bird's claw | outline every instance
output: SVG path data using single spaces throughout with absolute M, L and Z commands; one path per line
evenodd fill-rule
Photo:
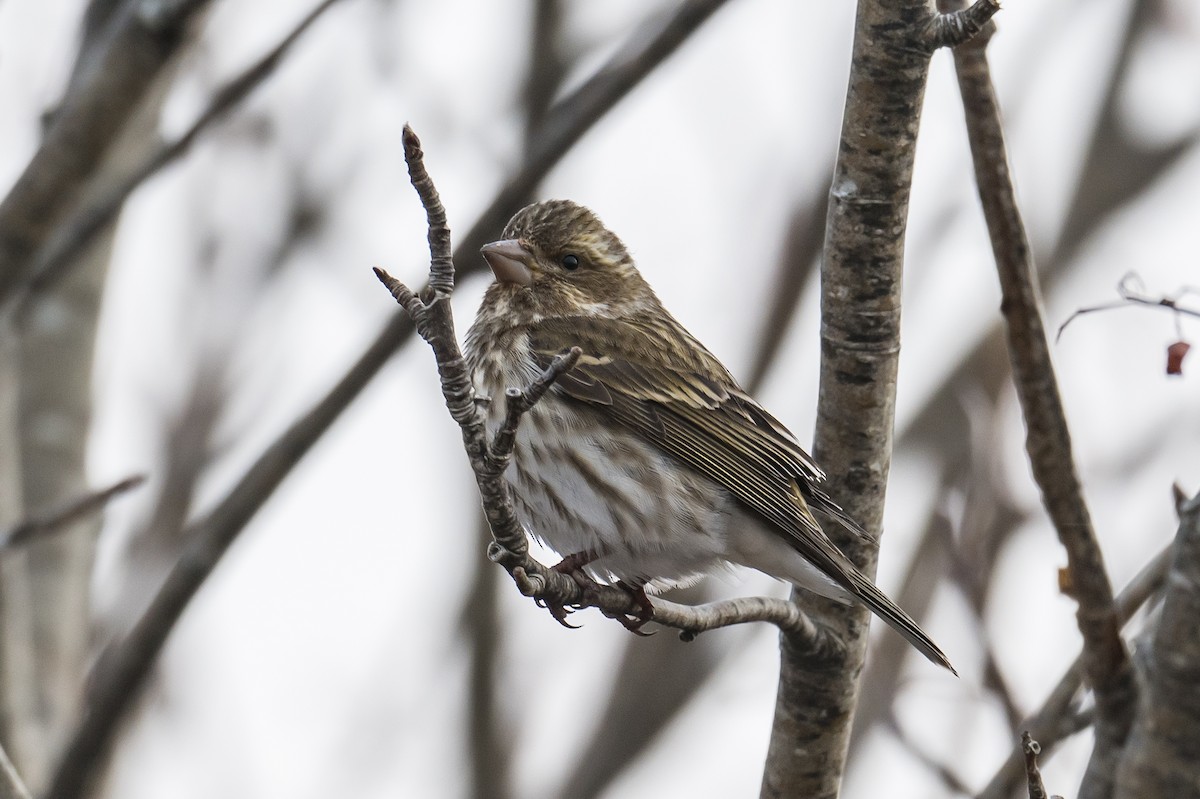
M 596 555 L 591 549 L 565 556 L 561 561 L 550 568 L 551 571 L 566 575 L 582 587 L 586 588 L 591 581 L 583 571 L 583 567 L 595 559 Z M 537 598 L 536 603 L 541 607 L 546 608 L 559 624 L 570 629 L 579 629 L 581 625 L 575 625 L 568 622 L 566 616 L 583 607 L 578 605 L 569 606 L 549 601 L 544 598 Z
M 535 604 L 540 607 L 547 609 L 554 619 L 561 625 L 570 629 L 579 629 L 582 625 L 574 625 L 567 621 L 567 618 L 576 608 L 571 607 L 548 601 L 543 598 L 535 598 Z
M 641 629 L 649 619 L 638 616 L 631 616 L 621 613 L 613 613 L 603 612 L 606 617 L 616 620 L 630 632 L 640 637 L 649 637 L 655 634 L 654 631 L 646 632 Z
M 644 632 L 642 629 L 646 623 L 653 619 L 654 608 L 644 590 L 644 586 L 635 586 L 624 581 L 618 581 L 616 585 L 628 594 L 634 602 L 636 607 L 635 613 L 631 615 L 622 613 L 614 614 L 604 613 L 610 618 L 616 619 L 630 632 L 642 637 L 648 637 L 654 634 L 653 632 Z
M 600 610 L 606 617 L 617 620 L 630 632 L 642 637 L 648 637 L 655 633 L 642 631 L 643 626 L 653 618 L 654 609 L 642 586 L 618 580 L 615 584 L 633 600 L 635 610 L 632 614 Z M 582 569 L 598 557 L 593 549 L 567 555 L 549 570 L 568 576 L 585 589 L 594 584 Z M 539 597 L 534 599 L 538 606 L 547 609 L 562 626 L 577 630 L 580 625 L 573 625 L 566 620 L 568 615 L 582 607 L 578 605 L 568 606 L 548 600 L 544 597 Z
M 562 626 L 569 629 L 580 629 L 582 625 L 575 625 L 567 621 L 567 616 L 574 610 L 561 606 L 549 606 L 548 604 L 547 608 L 555 620 Z

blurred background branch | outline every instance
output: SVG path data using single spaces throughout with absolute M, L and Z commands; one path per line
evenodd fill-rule
M 1200 494 L 1188 499 L 1177 489 L 1180 520 L 1165 581 L 1162 609 L 1141 663 L 1144 690 L 1140 696 L 1128 746 L 1123 750 L 1116 776 L 1116 796 L 1126 799 L 1137 797 L 1184 795 L 1200 782 L 1200 743 L 1196 731 L 1200 726 L 1200 702 L 1192 688 L 1200 674 L 1200 640 L 1195 633 L 1195 621 L 1200 613 Z
M 135 476 L 124 479 L 107 488 L 81 497 L 65 506 L 34 518 L 28 519 L 0 532 L 0 550 L 18 546 L 32 540 L 58 532 L 80 519 L 99 512 L 112 498 L 140 486 L 146 479 L 142 476 Z
M 1025 446 L 1049 516 L 1068 555 L 1069 593 L 1079 604 L 1076 616 L 1084 642 L 1083 667 L 1097 705 L 1096 748 L 1081 790 L 1084 796 L 1105 799 L 1110 796 L 1115 764 L 1131 722 L 1135 693 L 1132 670 L 1120 632 L 1109 575 L 1090 516 L 1074 460 L 1070 434 L 1042 318 L 1040 290 L 1030 248 L 1009 171 L 1008 156 L 996 94 L 992 84 L 985 37 L 955 49 L 954 54 L 978 188 L 995 255 L 1003 296 L 1001 310 L 1006 322 L 1014 378 L 1028 432 Z M 990 683 L 1000 680 L 994 666 L 988 669 Z

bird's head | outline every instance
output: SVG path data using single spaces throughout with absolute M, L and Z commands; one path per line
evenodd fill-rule
M 480 250 L 497 278 L 485 298 L 485 305 L 506 314 L 533 318 L 556 318 L 582 315 L 616 317 L 639 312 L 658 304 L 653 292 L 641 277 L 623 243 L 587 208 L 567 200 L 552 200 L 533 204 L 519 211 L 506 225 L 501 240 L 486 245 Z

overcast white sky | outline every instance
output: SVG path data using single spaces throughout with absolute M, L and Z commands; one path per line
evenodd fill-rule
M 236 388 L 221 468 L 205 486 L 206 502 L 218 497 L 262 447 L 337 378 L 395 308 L 369 271 L 376 264 L 415 284 L 427 266 L 423 215 L 405 176 L 398 135 L 405 120 L 417 129 L 455 230 L 466 231 L 519 155 L 518 85 L 527 56 L 527 2 L 345 0 L 307 35 L 273 80 L 189 158 L 139 191 L 122 218 L 98 346 L 93 471 L 95 484 L 154 468 L 157 442 L 145 423 L 166 414 L 187 388 L 181 361 L 217 341 L 236 341 L 228 372 Z M 409 345 L 303 462 L 240 539 L 172 637 L 152 700 L 118 759 L 112 795 L 146 797 L 460 796 L 467 780 L 461 748 L 464 662 L 456 636 L 461 586 L 480 554 L 472 545 L 476 505 L 457 434 L 441 403 L 428 350 Z M 661 69 L 599 124 L 547 179 L 540 194 L 585 202 L 624 238 L 667 306 L 737 373 L 745 375 L 780 248 L 779 232 L 797 200 L 828 181 L 840 122 L 853 14 L 849 0 L 734 0 Z M 1200 488 L 1200 360 L 1180 379 L 1163 376 L 1164 346 L 1176 337 L 1170 317 L 1148 310 L 1124 310 L 1078 320 L 1054 349 L 1089 502 L 1118 586 L 1174 533 L 1169 485 Z M 898 431 L 998 316 L 999 291 L 973 187 L 952 63 L 945 52 L 933 59 L 911 208 Z M 1007 0 L 991 50 L 1021 199 L 1034 246 L 1045 252 L 1058 236 L 1102 83 L 1132 0 Z M 549 796 L 575 754 L 611 676 L 623 629 L 587 613 L 582 631 L 566 632 L 512 590 L 503 597 L 513 701 L 525 707 L 515 737 L 519 797 Z M 608 796 L 756 795 L 773 710 L 777 653 L 770 629 L 727 636 L 742 651 Z M 1152 293 L 1200 283 L 1200 153 L 1196 152 L 1087 243 L 1071 275 L 1045 298 L 1051 330 L 1077 307 L 1111 299 L 1120 276 L 1136 269 Z M 1018 700 L 1035 707 L 1077 650 L 1072 603 L 1055 593 L 1054 570 L 1066 561 L 1041 517 L 1007 548 L 989 627 Z M 1010 738 L 1002 715 L 979 687 L 975 634 L 959 598 L 943 596 L 927 627 L 960 668 L 960 681 L 913 660 L 904 725 L 975 784 L 989 777 Z M 56 101 L 71 63 L 82 3 L 77 0 L 0 1 L 0 186 L 15 180 L 37 143 L 39 115 Z M 1200 122 L 1200 10 L 1186 0 L 1165 2 L 1172 26 L 1141 51 L 1125 103 L 1136 136 L 1165 142 Z M 199 55 L 189 60 L 163 116 L 166 136 L 186 127 L 213 89 L 269 47 L 309 8 L 297 0 L 260 0 L 253 4 L 217 2 Z M 811 291 L 760 399 L 808 442 L 816 407 L 817 314 Z M 893 590 L 934 495 L 927 453 L 899 451 L 889 496 L 880 583 Z M 570 45 L 586 49 L 581 79 L 660 2 L 567 2 Z M 873 766 L 851 770 L 844 797 L 938 797 L 941 786 L 882 735 L 867 751 Z M 264 287 L 257 273 L 285 222 L 285 200 L 299 192 L 328 201 L 330 218 L 280 279 Z M 1022 505 L 1036 505 L 1014 401 L 991 456 Z M 97 597 L 111 596 L 121 536 L 142 509 L 132 497 L 111 512 Z M 1047 783 L 1069 796 L 1086 740 L 1046 766 Z M 456 314 L 464 331 L 484 284 L 477 278 L 456 294 Z M 729 594 L 782 589 L 750 574 L 720 585 Z M 195 252 L 206 237 L 219 243 L 213 269 L 198 281 Z M 220 300 L 244 284 L 249 308 Z M 269 123 L 266 146 L 252 132 Z

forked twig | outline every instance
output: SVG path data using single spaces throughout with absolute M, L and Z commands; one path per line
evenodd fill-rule
M 510 388 L 506 390 L 506 415 L 501 425 L 495 434 L 490 445 L 491 464 L 497 475 L 502 474 L 507 467 L 515 444 L 517 428 L 522 418 L 541 398 L 557 379 L 572 369 L 582 354 L 580 347 L 573 347 L 554 358 L 542 374 L 525 388 Z

